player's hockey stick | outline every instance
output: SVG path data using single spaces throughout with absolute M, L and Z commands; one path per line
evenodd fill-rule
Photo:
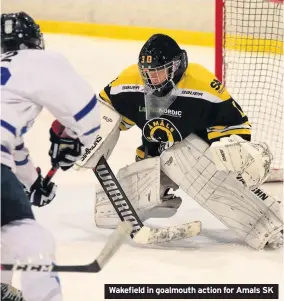
M 52 167 L 49 171 L 45 177 L 43 181 L 43 182 L 46 187 L 56 173 L 58 169 L 58 167 Z
M 122 244 L 125 238 L 129 236 L 132 230 L 132 225 L 128 222 L 121 222 L 113 232 L 108 239 L 106 244 L 96 259 L 92 263 L 85 265 L 57 265 L 55 264 L 49 265 L 31 264 L 33 263 L 25 264 L 1 264 L 1 270 L 12 271 L 35 272 L 70 272 L 93 273 L 97 273 L 103 269 L 103 268 L 110 259 L 118 250 Z
M 98 179 L 119 217 L 121 221 L 128 220 L 132 225 L 131 237 L 136 243 L 143 244 L 150 244 L 168 242 L 174 240 L 181 240 L 199 235 L 201 231 L 201 221 L 193 221 L 188 223 L 161 228 L 152 228 L 148 227 L 143 224 L 125 193 L 113 173 L 105 158 L 101 157 L 96 167 L 92 169 Z M 54 166 L 48 173 L 44 181 L 47 185 L 57 170 Z
M 126 220 L 131 222 L 132 228 L 131 236 L 136 243 L 144 244 L 159 243 L 183 239 L 199 235 L 201 231 L 201 221 L 195 221 L 180 225 L 171 226 L 163 228 L 154 228 L 146 227 L 141 221 L 128 198 L 114 175 L 105 158 L 102 156 L 97 165 L 93 170 L 109 199 L 121 220 Z

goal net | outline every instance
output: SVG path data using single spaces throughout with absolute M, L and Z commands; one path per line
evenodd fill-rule
M 283 49 L 283 11 L 284 7 L 283 0 L 216 0 L 216 48 L 215 57 L 216 75 L 225 85 L 232 96 L 242 107 L 252 124 L 252 141 L 263 141 L 268 143 L 274 156 L 272 180 L 283 181 L 283 168 L 284 120 L 283 114 L 284 102 L 283 76 L 284 72 Z

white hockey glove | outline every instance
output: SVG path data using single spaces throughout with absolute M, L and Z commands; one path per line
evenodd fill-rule
M 258 186 L 264 182 L 268 177 L 273 157 L 266 143 L 254 143 L 247 141 L 236 135 L 231 135 L 233 136 L 223 138 L 219 141 L 213 143 L 210 148 L 213 160 L 218 170 L 222 171 L 235 172 L 241 175 L 247 187 L 253 187 Z

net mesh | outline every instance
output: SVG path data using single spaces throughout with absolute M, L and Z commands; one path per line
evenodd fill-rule
M 273 153 L 274 157 L 273 168 L 283 170 L 283 144 L 284 138 L 283 109 L 284 105 L 283 92 L 283 17 L 283 1 L 275 0 L 272 2 L 263 2 L 263 0 L 224 0 L 223 31 L 223 81 L 233 97 L 236 99 L 248 116 L 251 123 L 253 131 L 252 138 L 255 141 L 264 141 L 268 143 Z

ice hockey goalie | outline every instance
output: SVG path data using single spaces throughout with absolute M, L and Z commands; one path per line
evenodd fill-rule
M 149 39 L 141 49 L 138 65 L 133 65 L 123 70 L 119 76 L 101 91 L 100 98 L 103 115 L 109 117 L 113 122 L 102 120 L 101 135 L 101 142 L 85 161 L 77 163 L 77 167 L 92 168 L 96 165 L 101 155 L 108 157 L 117 142 L 120 131 L 129 129 L 136 124 L 142 131 L 142 145 L 137 148 L 136 162 L 121 169 L 117 176 L 122 186 L 142 220 L 155 216 L 160 209 L 169 216 L 177 211 L 182 200 L 169 191 L 180 188 L 228 227 L 232 229 L 253 248 L 260 249 L 267 247 L 280 248 L 283 243 L 283 224 L 282 203 L 259 187 L 269 175 L 270 166 L 273 159 L 268 146 L 264 142 L 251 143 L 251 126 L 247 116 L 218 79 L 210 72 L 198 64 L 188 63 L 187 55 L 172 38 L 157 33 Z M 98 190 L 95 208 L 95 220 L 98 227 L 112 228 L 117 224 L 118 218 L 111 204 L 102 190 Z

